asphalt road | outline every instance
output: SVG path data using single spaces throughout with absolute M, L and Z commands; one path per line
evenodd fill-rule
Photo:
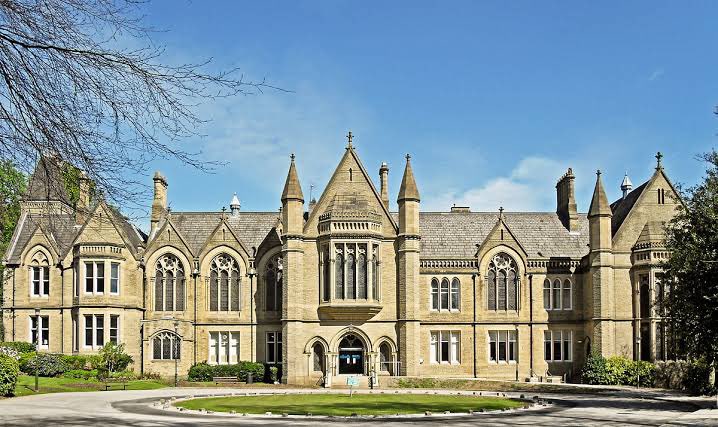
M 0 400 L 0 426 L 131 426 L 185 426 L 196 425 L 219 426 L 240 424 L 246 426 L 314 426 L 332 424 L 370 425 L 380 423 L 384 426 L 429 425 L 450 423 L 454 426 L 494 425 L 571 426 L 605 426 L 718 425 L 718 410 L 697 411 L 696 400 L 678 395 L 658 392 L 636 392 L 626 391 L 591 394 L 539 394 L 552 402 L 551 406 L 524 410 L 479 414 L 471 416 L 444 416 L 387 418 L 381 419 L 349 419 L 343 418 L 325 419 L 248 417 L 230 417 L 225 415 L 170 412 L 154 405 L 159 399 L 174 396 L 221 394 L 250 391 L 246 389 L 166 389 L 139 391 L 121 391 L 47 394 Z M 518 397 L 518 393 L 506 393 L 510 397 Z M 290 393 L 301 390 L 281 390 Z M 264 388 L 256 392 L 268 392 Z

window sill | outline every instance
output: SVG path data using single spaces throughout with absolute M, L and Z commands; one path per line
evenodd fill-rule
M 489 360 L 489 363 L 495 365 L 516 365 L 517 363 L 517 361 L 499 361 Z
M 45 295 L 30 295 L 30 298 L 33 299 L 49 299 L 49 294 Z

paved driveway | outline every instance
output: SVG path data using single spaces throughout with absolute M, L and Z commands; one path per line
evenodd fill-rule
M 379 420 L 313 419 L 249 418 L 212 415 L 196 415 L 166 411 L 151 404 L 159 399 L 175 396 L 218 394 L 250 391 L 246 389 L 184 389 L 180 388 L 139 391 L 121 391 L 47 394 L 0 400 L 0 426 L 28 426 L 150 426 L 229 425 L 260 426 L 314 426 L 332 424 L 340 425 L 349 422 L 353 425 L 376 424 Z M 718 410 L 698 410 L 693 399 L 670 394 L 621 391 L 594 395 L 564 394 L 540 394 L 544 398 L 549 399 L 554 403 L 550 407 L 501 413 L 487 413 L 471 416 L 449 418 L 440 416 L 413 418 L 398 418 L 381 420 L 383 426 L 444 424 L 450 422 L 452 426 L 493 425 L 576 426 L 632 425 L 636 426 L 685 425 L 718 425 Z M 519 397 L 516 393 L 506 393 L 511 397 Z M 289 394 L 301 390 L 286 390 Z M 256 392 L 268 392 L 264 388 Z

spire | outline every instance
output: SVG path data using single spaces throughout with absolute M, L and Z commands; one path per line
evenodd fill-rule
M 236 193 L 235 191 L 232 198 L 230 203 L 230 207 L 231 215 L 236 217 L 239 213 L 241 205 Z
M 398 195 L 398 201 L 407 200 L 407 199 L 416 201 L 420 201 L 420 197 L 411 166 L 410 159 L 411 157 L 408 153 L 406 156 L 406 164 L 405 169 L 400 188 Z
M 295 165 L 295 154 L 290 154 L 291 161 L 289 170 L 282 195 L 282 201 L 292 199 L 304 201 L 303 195 Z
M 589 218 L 596 216 L 613 215 L 602 183 L 601 176 L 601 172 L 599 169 L 597 172 L 597 177 L 594 191 L 588 215 Z
M 632 191 L 632 183 L 626 172 L 620 187 L 623 193 L 623 198 L 625 199 L 628 194 L 628 193 Z

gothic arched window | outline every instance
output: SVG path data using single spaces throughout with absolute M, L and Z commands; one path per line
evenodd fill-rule
M 209 291 L 209 311 L 239 311 L 240 307 L 241 283 L 241 276 L 239 266 L 236 260 L 225 252 L 214 257 L 210 266 Z
M 174 254 L 165 254 L 158 259 L 155 266 L 155 282 L 154 286 L 155 294 L 155 311 L 184 311 L 185 283 L 184 269 L 180 260 Z
M 489 310 L 517 310 L 518 304 L 518 268 L 515 260 L 505 253 L 499 253 L 493 257 L 489 264 L 487 279 L 488 283 L 487 288 L 488 293 L 487 298 Z
M 313 345 L 313 370 L 317 372 L 324 372 L 325 361 L 324 350 L 324 346 L 318 342 Z
M 49 262 L 48 258 L 44 252 L 39 249 L 34 255 L 30 263 L 29 271 L 31 284 L 31 296 L 49 296 Z
M 267 311 L 282 311 L 282 300 L 283 296 L 282 291 L 283 269 L 282 258 L 281 256 L 276 256 L 267 263 L 265 270 L 265 307 Z
M 171 332 L 165 332 L 167 331 L 158 333 L 153 339 L 153 359 L 158 360 L 169 360 L 180 359 L 181 339 L 178 335 Z
M 434 310 L 439 310 L 439 282 L 437 278 L 433 278 L 431 282 L 431 309 Z

